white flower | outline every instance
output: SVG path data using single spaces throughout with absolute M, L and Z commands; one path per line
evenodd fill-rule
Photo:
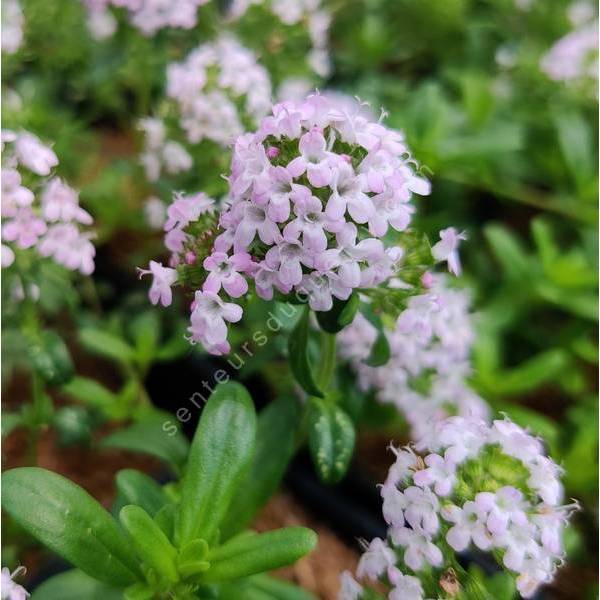
M 338 600 L 359 600 L 362 593 L 363 589 L 353 577 L 350 572 L 346 570 L 341 573 L 340 580 L 341 587 L 338 596 Z
M 21 566 L 11 573 L 9 569 L 5 567 L 1 570 L 0 594 L 2 600 L 25 600 L 31 595 L 20 584 L 15 583 L 14 579 L 19 576 L 24 574 L 27 570 Z
M 420 580 L 416 577 L 403 574 L 397 567 L 388 568 L 388 578 L 394 587 L 388 596 L 388 600 L 423 600 L 423 589 Z
M 375 580 L 379 577 L 391 566 L 395 564 L 395 555 L 393 551 L 387 544 L 387 543 L 379 538 L 374 538 L 370 543 L 367 549 L 362 555 L 357 568 L 357 574 L 359 578 L 366 577 L 370 579 Z
M 491 535 L 485 525 L 488 511 L 483 508 L 480 502 L 474 501 L 467 501 L 462 508 L 455 505 L 447 505 L 442 508 L 443 518 L 455 524 L 447 531 L 446 540 L 451 547 L 458 552 L 465 550 L 469 546 L 471 539 L 481 550 L 489 550 L 492 546 L 492 542 Z
M 443 559 L 442 552 L 436 545 L 431 542 L 430 538 L 418 531 L 404 527 L 400 527 L 391 529 L 391 537 L 395 545 L 406 548 L 404 555 L 404 563 L 414 571 L 420 571 L 426 563 L 435 566 L 441 566 Z
M 437 262 L 447 261 L 449 271 L 455 275 L 460 275 L 461 269 L 460 261 L 458 253 L 458 247 L 461 240 L 467 240 L 466 236 L 464 232 L 458 233 L 455 228 L 451 227 L 440 231 L 440 241 L 435 244 L 431 249 L 433 255 Z

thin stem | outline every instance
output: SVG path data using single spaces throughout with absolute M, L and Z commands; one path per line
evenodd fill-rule
M 326 391 L 330 385 L 334 373 L 336 361 L 336 335 L 323 331 L 321 334 L 322 343 L 321 360 L 318 370 L 317 377 L 317 383 L 322 391 Z

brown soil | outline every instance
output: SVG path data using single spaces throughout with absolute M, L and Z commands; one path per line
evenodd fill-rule
M 339 576 L 344 570 L 355 571 L 359 556 L 358 552 L 340 541 L 327 525 L 317 519 L 303 508 L 291 494 L 282 492 L 272 498 L 259 515 L 253 526 L 259 531 L 265 531 L 281 527 L 302 525 L 313 529 L 317 532 L 319 539 L 317 548 L 310 554 L 291 566 L 276 571 L 275 575 L 295 583 L 324 600 L 336 600 L 339 589 Z
M 48 430 L 41 432 L 37 456 L 37 465 L 63 475 L 82 487 L 108 509 L 115 496 L 114 477 L 119 470 L 125 468 L 137 469 L 147 473 L 156 472 L 159 468 L 159 461 L 139 454 L 116 450 L 101 450 L 76 446 L 62 447 L 57 444 L 55 432 Z M 2 470 L 23 466 L 31 466 L 28 456 L 27 432 L 23 429 L 12 432 L 2 443 Z M 104 437 L 111 428 L 103 428 L 97 437 Z

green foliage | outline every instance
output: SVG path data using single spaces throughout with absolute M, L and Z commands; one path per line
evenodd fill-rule
M 308 394 L 319 397 L 323 397 L 323 393 L 319 387 L 314 377 L 309 354 L 310 310 L 305 307 L 299 320 L 288 338 L 288 350 L 290 367 L 297 381 Z
M 315 467 L 320 478 L 326 483 L 332 484 L 341 480 L 346 472 L 353 454 L 355 439 L 355 430 L 352 421 L 342 408 L 332 402 L 332 397 L 327 397 L 323 400 L 315 398 L 310 401 L 309 418 L 308 444 Z
M 202 418 L 191 446 L 185 475 L 182 483 L 181 496 L 182 509 L 178 523 L 177 539 L 180 546 L 199 538 L 212 542 L 238 487 L 251 463 L 255 443 L 256 421 L 253 404 L 246 390 L 240 384 L 232 383 L 218 386 L 205 406 Z M 222 434 L 231 431 L 229 435 Z
M 151 455 L 163 461 L 178 472 L 181 468 L 187 457 L 189 445 L 185 437 L 179 432 L 173 433 L 168 431 L 164 424 L 169 422 L 170 415 L 157 413 L 140 420 L 127 428 L 116 431 L 103 439 L 100 447 L 107 448 L 117 448 Z
M 5 472 L 2 477 L 3 490 L 2 507 L 28 532 L 80 569 L 56 576 L 44 584 L 36 594 L 38 598 L 72 597 L 71 586 L 86 597 L 162 598 L 196 598 L 211 590 L 212 597 L 229 598 L 243 590 L 252 590 L 247 597 L 305 599 L 310 597 L 289 584 L 277 583 L 261 573 L 293 563 L 316 546 L 316 533 L 302 527 L 291 527 L 259 534 L 246 531 L 220 541 L 219 530 L 234 496 L 243 495 L 248 483 L 254 511 L 271 490 L 271 480 L 285 468 L 277 460 L 266 466 L 270 478 L 255 485 L 245 477 L 251 465 L 257 430 L 253 404 L 247 392 L 239 383 L 220 385 L 211 396 L 203 412 L 184 471 L 177 503 L 173 504 L 165 491 L 148 477 L 132 470 L 121 471 L 116 478 L 120 501 L 126 503 L 119 511 L 120 528 L 112 517 L 82 489 L 61 476 L 39 468 L 19 468 Z M 282 405 L 273 405 L 259 422 L 258 431 L 264 433 L 282 413 Z M 272 451 L 277 435 L 257 451 L 260 458 Z

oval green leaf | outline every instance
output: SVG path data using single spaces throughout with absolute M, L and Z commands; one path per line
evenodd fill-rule
M 358 310 L 360 302 L 359 297 L 357 293 L 353 293 L 347 300 L 340 300 L 334 297 L 332 309 L 326 312 L 318 311 L 315 313 L 318 322 L 321 329 L 329 333 L 334 334 L 339 332 L 352 322 Z
M 159 484 L 153 479 L 145 474 L 133 469 L 125 469 L 118 472 L 116 478 L 116 484 L 118 492 L 124 504 L 133 504 L 141 507 L 149 514 L 154 517 L 159 510 L 169 502 L 168 498 Z
M 310 310 L 306 306 L 301 316 L 296 325 L 290 334 L 288 341 L 288 347 L 290 367 L 295 378 L 304 390 L 310 395 L 323 398 L 323 394 L 315 380 L 310 363 L 308 351 L 309 334 L 310 326 L 309 320 Z
M 317 399 L 312 399 L 309 414 L 309 424 L 308 439 L 310 452 L 318 474 L 322 481 L 329 484 L 335 483 L 342 479 L 346 472 L 353 454 L 355 439 L 355 430 L 351 419 L 340 407 Z
M 173 584 L 179 580 L 176 564 L 177 552 L 161 529 L 143 508 L 133 505 L 127 505 L 119 513 L 120 521 L 132 540 L 136 553 L 145 565 L 153 569 L 160 579 Z
M 257 512 L 277 489 L 293 454 L 295 446 L 295 435 L 298 418 L 298 413 L 295 399 L 291 397 L 282 397 L 271 403 L 260 412 L 257 421 L 257 431 L 255 452 L 251 468 L 240 486 L 244 490 L 243 494 L 235 495 L 221 529 L 222 539 L 227 539 L 242 530 L 250 523 Z
M 210 397 L 204 409 L 193 440 L 182 484 L 180 510 L 177 531 L 177 540 L 180 547 L 197 538 L 203 538 L 209 542 L 213 539 L 252 460 L 256 433 L 256 416 L 254 406 L 246 389 L 238 383 L 231 382 L 218 386 Z
M 110 585 L 124 586 L 135 582 L 139 570 L 129 542 L 112 517 L 85 490 L 59 475 L 34 466 L 9 470 L 2 474 L 2 506 L 27 532 L 87 574 Z
M 315 532 L 303 527 L 290 527 L 255 535 L 239 536 L 209 553 L 208 559 L 211 564 L 210 568 L 203 576 L 203 581 L 212 582 L 234 579 L 268 571 L 291 564 L 314 549 L 317 542 L 317 536 Z

